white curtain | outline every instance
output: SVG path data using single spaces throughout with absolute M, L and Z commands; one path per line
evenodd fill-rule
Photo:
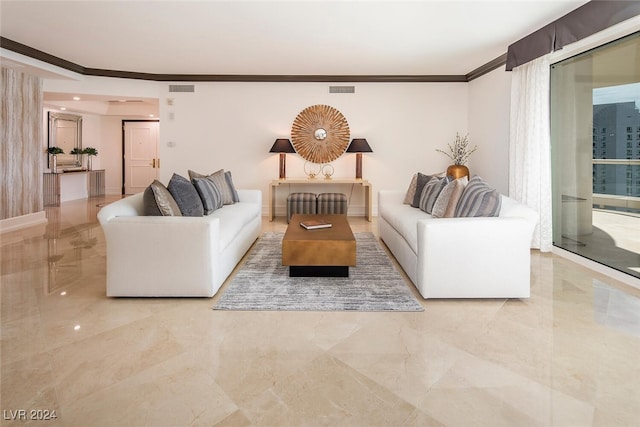
M 552 203 L 550 141 L 550 55 L 546 55 L 513 69 L 512 75 L 510 124 L 509 177 L 509 196 L 526 204 L 538 212 L 540 221 L 534 232 L 532 247 L 548 253 L 552 248 Z

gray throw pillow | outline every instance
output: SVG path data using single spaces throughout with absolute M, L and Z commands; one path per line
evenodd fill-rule
M 205 215 L 208 215 L 223 206 L 222 196 L 216 185 L 209 178 L 193 178 L 193 184 L 197 191 L 202 201 Z
M 420 206 L 420 200 L 422 195 L 422 191 L 427 183 L 433 176 L 425 175 L 421 173 L 417 173 L 416 184 L 416 188 L 413 200 L 411 204 L 412 207 L 419 208 Z
M 232 179 L 232 175 L 230 171 L 225 171 L 225 179 L 229 188 L 230 188 L 232 195 L 233 202 L 236 203 L 240 201 L 239 199 L 239 195 L 236 189 Z
M 223 169 L 221 169 L 209 175 L 204 175 L 190 170 L 188 171 L 190 179 L 192 180 L 195 178 L 206 178 L 212 181 L 217 187 L 222 197 L 223 203 L 225 205 L 234 203 L 234 197 L 233 190 L 228 183 Z
M 202 201 L 194 185 L 187 179 L 179 175 L 174 173 L 167 187 L 168 190 L 175 200 L 183 216 L 200 217 L 204 215 L 204 209 Z
M 480 177 L 476 175 L 469 182 L 465 188 L 457 205 L 454 216 L 457 217 L 494 217 L 499 215 L 501 204 L 501 196 L 496 190 L 486 184 Z
M 422 192 L 420 200 L 419 208 L 423 211 L 429 214 L 432 214 L 433 208 L 439 195 L 445 186 L 449 183 L 450 179 L 449 177 L 440 178 L 436 177 L 432 177 L 425 185 Z
M 403 203 L 404 204 L 406 204 L 411 205 L 415 196 L 417 184 L 417 173 L 413 175 L 413 176 L 404 198 Z
M 468 178 L 466 176 L 461 178 L 453 180 L 446 185 L 440 193 L 433 207 L 432 214 L 435 218 L 450 218 L 454 216 L 456 207 L 464 189 L 468 182 Z
M 171 194 L 163 184 L 157 180 L 154 180 L 145 190 L 143 194 L 143 203 L 145 216 L 182 216 L 180 209 L 176 202 Z

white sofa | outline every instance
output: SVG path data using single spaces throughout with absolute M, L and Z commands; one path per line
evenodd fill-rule
M 143 193 L 124 198 L 102 208 L 97 215 L 104 232 L 107 246 L 107 296 L 152 297 L 210 297 L 214 295 L 259 235 L 261 231 L 261 214 L 262 196 L 260 190 L 238 190 L 239 202 L 225 206 L 204 217 L 156 216 L 143 216 Z
M 405 191 L 380 191 L 378 199 L 378 219 L 379 235 L 424 298 L 525 298 L 530 296 L 530 249 L 533 232 L 538 220 L 538 214 L 529 207 L 501 194 L 501 208 L 498 217 L 435 218 L 423 211 L 403 203 Z

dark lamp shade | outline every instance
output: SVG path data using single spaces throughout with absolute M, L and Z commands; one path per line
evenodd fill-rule
M 362 138 L 357 138 L 352 140 L 349 146 L 346 151 L 347 152 L 354 152 L 358 153 L 365 152 L 373 152 L 366 139 Z
M 295 151 L 290 140 L 288 139 L 276 139 L 274 143 L 269 152 L 274 153 L 295 153 Z

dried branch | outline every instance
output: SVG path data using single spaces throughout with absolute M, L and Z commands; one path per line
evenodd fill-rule
M 453 161 L 455 165 L 465 165 L 470 157 L 477 149 L 477 145 L 472 148 L 469 148 L 468 134 L 461 138 L 457 132 L 455 141 L 453 145 L 447 144 L 449 152 L 438 149 L 435 150 L 446 155 Z

